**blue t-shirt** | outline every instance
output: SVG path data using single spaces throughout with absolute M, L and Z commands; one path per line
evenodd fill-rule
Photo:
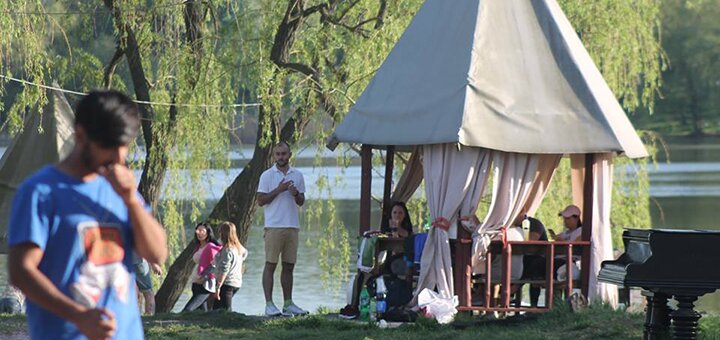
M 37 172 L 22 183 L 14 197 L 9 224 L 8 246 L 13 246 L 28 242 L 38 245 L 44 252 L 39 268 L 55 285 L 60 291 L 77 302 L 89 307 L 105 307 L 113 312 L 117 322 L 115 339 L 140 339 L 144 337 L 136 298 L 134 274 L 132 270 L 133 234 L 129 219 L 127 207 L 105 178 L 99 176 L 87 182 L 63 173 L 53 166 L 47 166 Z M 74 324 L 28 301 L 27 306 L 27 317 L 31 338 L 36 339 L 85 339 Z

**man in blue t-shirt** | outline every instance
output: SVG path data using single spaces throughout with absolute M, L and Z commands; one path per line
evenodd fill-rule
M 74 147 L 68 156 L 57 164 L 45 167 L 28 178 L 20 185 L 14 198 L 10 217 L 8 241 L 9 251 L 8 265 L 11 283 L 20 289 L 28 298 L 27 319 L 32 339 L 137 339 L 144 337 L 137 303 L 132 266 L 132 250 L 153 263 L 162 263 L 167 255 L 166 239 L 162 227 L 150 213 L 136 189 L 136 181 L 132 171 L 125 164 L 129 145 L 136 137 L 140 122 L 138 108 L 128 97 L 116 91 L 97 91 L 89 94 L 80 101 L 76 109 Z

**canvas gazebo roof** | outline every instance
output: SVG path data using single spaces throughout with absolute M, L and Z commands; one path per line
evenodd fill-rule
M 48 103 L 43 109 L 41 115 L 39 106 L 30 111 L 25 120 L 23 131 L 14 138 L 0 160 L 0 253 L 5 253 L 7 244 L 7 227 L 12 200 L 19 184 L 28 176 L 45 165 L 57 162 L 69 153 L 74 143 L 72 137 L 74 129 L 74 114 L 68 102 L 62 93 L 51 90 L 48 94 Z M 42 132 L 38 129 L 42 127 Z
M 402 146 L 444 143 L 453 143 L 510 152 L 575 154 L 582 153 L 613 152 L 623 153 L 632 158 L 647 156 L 646 151 L 630 122 L 555 0 L 427 0 L 423 5 L 363 93 L 330 138 L 329 145 L 333 149 L 338 142 Z

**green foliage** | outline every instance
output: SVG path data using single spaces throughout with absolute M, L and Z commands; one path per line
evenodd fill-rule
M 569 0 L 559 0 L 560 4 L 608 84 L 625 108 L 632 111 L 641 106 L 648 107 L 652 113 L 654 101 L 662 82 L 660 73 L 666 68 L 666 62 L 659 40 L 661 0 L 609 0 L 588 2 Z
M 154 116 L 146 117 L 153 126 L 153 149 L 158 152 L 170 152 L 168 163 L 169 174 L 162 196 L 169 199 L 162 200 L 160 217 L 168 232 L 172 258 L 184 245 L 184 221 L 198 219 L 205 202 L 201 199 L 181 202 L 171 199 L 169 192 L 190 193 L 195 197 L 205 197 L 208 180 L 201 175 L 209 165 L 223 169 L 229 168 L 229 127 L 237 115 L 234 108 L 217 106 L 236 103 L 237 87 L 245 75 L 237 73 L 235 65 L 222 63 L 235 55 L 236 47 L 231 41 L 243 37 L 244 31 L 236 27 L 230 1 L 201 2 L 200 40 L 190 46 L 183 11 L 186 3 L 168 0 L 157 0 L 149 4 L 144 0 L 114 0 L 120 18 L 114 16 L 102 1 L 57 1 L 47 5 L 45 1 L 11 0 L 0 4 L 0 72 L 42 84 L 57 80 L 61 87 L 82 91 L 103 87 L 104 72 L 118 46 L 126 47 L 126 33 L 116 30 L 119 21 L 135 33 L 152 101 L 160 103 L 182 103 L 177 109 L 175 127 L 168 130 L 172 112 L 167 104 L 152 105 Z M 8 119 L 4 122 L 12 133 L 19 128 L 26 109 L 46 101 L 45 89 L 27 85 L 8 99 L 13 104 L 6 108 Z M 124 91 L 133 91 L 125 84 L 132 83 L 124 55 L 111 78 L 111 87 Z M 159 168 L 148 169 L 148 176 L 166 176 Z M 145 159 L 134 159 L 130 165 L 141 168 Z M 10 87 L 7 82 L 1 82 L 0 92 Z M 133 149 L 142 153 L 146 145 L 142 144 Z
M 679 135 L 700 135 L 720 132 L 720 125 L 717 118 L 720 114 L 720 61 L 717 57 L 720 53 L 720 3 L 716 0 L 697 0 L 693 1 L 677 0 L 664 0 L 662 8 L 662 43 L 669 60 L 669 68 L 664 74 L 663 98 L 658 101 L 657 116 L 653 119 L 638 119 L 643 128 L 652 129 L 665 133 Z

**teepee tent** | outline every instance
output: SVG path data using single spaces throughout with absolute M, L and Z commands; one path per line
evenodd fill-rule
M 61 92 L 49 91 L 48 102 L 40 113 L 40 108 L 34 108 L 26 117 L 22 132 L 15 137 L 0 160 L 0 239 L 0 253 L 7 253 L 7 227 L 12 200 L 18 185 L 28 176 L 45 165 L 57 162 L 68 154 L 72 148 L 73 142 L 72 137 L 73 133 L 74 115 L 69 103 Z
M 583 240 L 592 242 L 585 250 L 583 265 L 590 277 L 584 277 L 583 290 L 592 299 L 617 300 L 613 288 L 597 283 L 596 277 L 601 261 L 612 258 L 609 217 L 612 182 L 612 156 L 620 154 L 633 158 L 648 156 L 643 144 L 556 0 L 427 0 L 423 5 L 360 97 L 327 141 L 331 150 L 339 143 L 362 143 L 361 230 L 369 227 L 370 156 L 372 148 L 387 148 L 390 167 L 393 151 L 419 146 L 422 150 L 426 194 L 433 224 L 423 255 L 419 285 L 437 289 L 447 297 L 453 296 L 453 277 L 460 277 L 450 268 L 448 240 L 456 237 L 455 222 L 457 214 L 474 211 L 492 173 L 493 189 L 490 210 L 484 221 L 473 233 L 474 248 L 483 248 L 483 233 L 503 228 L 524 212 L 532 213 L 539 206 L 561 157 L 570 155 L 573 166 L 573 203 L 583 208 Z M 385 198 L 390 194 L 386 181 Z M 469 291 L 461 299 L 469 300 Z

